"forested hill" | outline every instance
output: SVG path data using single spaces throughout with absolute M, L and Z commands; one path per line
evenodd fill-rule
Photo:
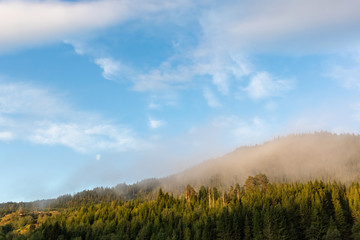
M 31 209 L 44 209 L 56 207 L 65 207 L 69 205 L 82 205 L 86 199 L 91 202 L 111 201 L 116 199 L 129 200 L 138 198 L 145 199 L 155 199 L 159 188 L 177 195 L 181 195 L 188 184 L 198 189 L 202 186 L 216 187 L 220 190 L 227 190 L 228 186 L 243 183 L 248 176 L 264 173 L 273 182 L 306 182 L 310 180 L 318 179 L 327 182 L 337 181 L 347 184 L 360 180 L 360 136 L 347 134 L 338 135 L 325 132 L 310 134 L 301 134 L 278 138 L 260 145 L 239 148 L 223 157 L 208 160 L 183 172 L 160 179 L 147 179 L 134 184 L 128 185 L 124 183 L 119 184 L 112 188 L 98 188 L 81 192 L 73 196 L 65 195 L 55 199 L 38 201 L 30 203 L 14 203 L 0 204 L 0 211 L 7 212 L 20 208 Z
M 311 134 L 293 135 L 275 139 L 260 145 L 240 148 L 222 157 L 206 161 L 181 173 L 160 179 L 148 179 L 131 185 L 119 184 L 112 188 L 98 188 L 81 192 L 74 195 L 65 195 L 54 199 L 23 203 L 8 203 L 0 204 L 0 239 L 229 239 L 360 239 L 360 177 L 360 135 L 337 135 L 326 133 Z
M 43 211 L 20 211 L 9 213 L 0 219 L 0 239 L 22 239 L 45 240 L 74 239 L 124 239 L 174 240 L 189 239 L 197 240 L 234 239 L 258 240 L 267 239 L 282 239 L 293 240 L 314 239 L 331 240 L 352 239 L 356 240 L 360 239 L 360 223 L 359 219 L 360 209 L 360 184 L 356 183 L 346 186 L 339 183 L 326 183 L 319 181 L 304 183 L 269 183 L 265 175 L 261 174 L 248 178 L 243 186 L 237 185 L 229 187 L 227 191 L 220 191 L 216 188 L 203 186 L 197 190 L 188 185 L 183 194 L 177 197 L 159 190 L 154 200 L 137 199 L 128 201 L 117 200 L 88 203 Z

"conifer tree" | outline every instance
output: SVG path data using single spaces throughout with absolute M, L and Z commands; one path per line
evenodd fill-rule
M 360 240 L 360 221 L 358 221 L 360 220 L 356 221 L 352 228 L 352 236 L 354 240 Z
M 343 239 L 341 237 L 340 231 L 338 230 L 336 225 L 332 217 L 331 216 L 330 221 L 329 227 L 326 234 L 323 239 L 326 240 L 339 240 Z

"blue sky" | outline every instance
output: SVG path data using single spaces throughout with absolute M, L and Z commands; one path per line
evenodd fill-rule
M 0 160 L 2 173 L 0 177 L 0 201 L 26 201 L 53 197 L 99 186 L 112 186 L 123 181 L 130 183 L 149 177 L 160 177 L 180 171 L 203 160 L 222 155 L 242 145 L 260 144 L 275 137 L 289 134 L 327 130 L 336 133 L 359 133 L 360 115 L 360 2 L 353 0 L 290 1 L 286 0 L 224 1 L 201 0 L 197 1 L 125 0 L 66 1 L 0 0 Z

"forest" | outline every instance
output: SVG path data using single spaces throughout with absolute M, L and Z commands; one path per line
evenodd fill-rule
M 135 196 L 131 199 L 124 199 L 112 189 L 96 189 L 79 193 L 73 196 L 62 196 L 57 199 L 40 202 L 26 203 L 8 203 L 0 205 L 0 239 L 140 239 L 205 239 L 290 239 L 322 239 L 326 240 L 335 239 L 360 239 L 360 184 L 356 182 L 344 185 L 338 182 L 326 182 L 319 180 L 309 181 L 305 183 L 297 182 L 269 182 L 267 176 L 263 174 L 247 177 L 242 187 L 238 184 L 228 187 L 226 191 L 213 187 L 206 186 L 194 187 L 187 185 L 183 193 L 178 196 L 158 188 L 154 196 L 154 191 Z

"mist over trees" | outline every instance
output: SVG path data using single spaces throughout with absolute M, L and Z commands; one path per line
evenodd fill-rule
M 261 145 L 240 147 L 232 152 L 221 157 L 208 160 L 183 172 L 171 177 L 167 182 L 180 182 L 184 180 L 192 185 L 211 185 L 214 178 L 221 179 L 223 185 L 233 185 L 238 182 L 243 183 L 248 176 L 265 173 L 271 181 L 285 182 L 283 181 L 298 181 L 305 182 L 310 180 L 319 179 L 326 181 L 336 180 L 345 183 L 349 183 L 360 180 L 360 136 L 352 134 L 341 134 L 339 135 L 326 132 L 319 132 L 312 134 L 295 134 L 284 137 L 279 137 L 272 140 Z
M 24 203 L 0 203 L 0 239 L 173 239 L 360 239 L 360 136 L 347 134 L 339 135 L 322 132 L 321 133 L 293 135 L 276 139 L 261 145 L 240 148 L 222 157 L 206 161 L 183 172 L 162 179 L 148 179 L 129 185 L 123 183 L 110 188 L 97 188 L 80 192 L 74 195 L 64 195 L 57 198 Z

